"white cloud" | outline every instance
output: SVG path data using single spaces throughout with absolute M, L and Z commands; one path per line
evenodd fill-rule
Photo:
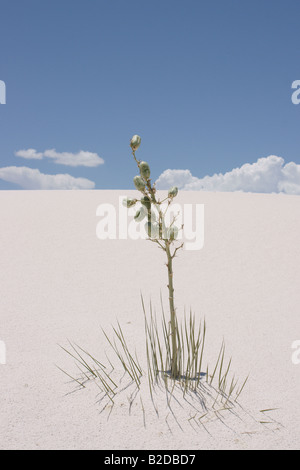
M 156 183 L 158 189 L 168 189 L 173 186 L 177 186 L 179 189 L 183 189 L 185 185 L 187 185 L 198 181 L 198 178 L 192 176 L 191 172 L 188 170 L 174 170 L 168 169 L 163 172 L 158 179 Z
M 268 157 L 258 159 L 256 163 L 250 164 L 245 164 L 238 168 L 224 174 L 221 173 L 201 178 L 194 177 L 189 170 L 166 170 L 161 174 L 156 183 L 158 189 L 166 189 L 175 184 L 179 189 L 186 190 L 223 191 L 239 191 L 261 193 L 275 193 L 282 192 L 288 194 L 300 194 L 300 166 L 292 162 L 285 164 L 283 158 L 272 155 Z
M 104 163 L 104 160 L 95 153 L 90 152 L 86 151 L 81 151 L 75 154 L 67 152 L 58 153 L 55 149 L 51 149 L 44 152 L 44 156 L 53 159 L 55 163 L 70 166 L 74 166 L 74 167 L 78 166 L 95 167 Z
M 31 190 L 35 189 L 44 190 L 65 190 L 88 189 L 92 189 L 96 186 L 93 181 L 83 178 L 76 178 L 68 174 L 60 174 L 50 175 L 41 173 L 38 169 L 33 169 L 26 167 L 18 167 L 12 166 L 8 167 L 0 168 L 0 179 L 12 183 L 14 183 L 20 186 L 24 189 Z
M 20 150 L 16 152 L 15 153 L 16 156 L 26 159 L 36 159 L 41 160 L 43 156 L 43 153 L 40 153 L 35 150 L 30 148 L 31 149 L 24 150 Z
M 95 153 L 80 150 L 78 153 L 64 152 L 58 152 L 54 149 L 49 149 L 42 152 L 38 152 L 34 149 L 28 149 L 26 150 L 20 150 L 14 153 L 16 156 L 27 159 L 37 159 L 41 160 L 44 157 L 52 159 L 54 163 L 63 165 L 67 166 L 78 167 L 76 166 L 94 167 L 98 166 L 104 163 L 104 160 Z

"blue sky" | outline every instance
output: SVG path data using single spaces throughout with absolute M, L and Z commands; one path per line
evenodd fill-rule
M 149 162 L 154 180 L 165 175 L 165 184 L 175 181 L 184 189 L 201 189 L 203 178 L 219 173 L 223 174 L 248 163 L 248 177 L 258 159 L 274 155 L 282 159 L 271 161 L 272 176 L 290 162 L 294 165 L 285 170 L 300 188 L 300 107 L 291 102 L 293 80 L 300 80 L 300 4 L 299 0 L 131 0 L 0 0 L 1 27 L 0 32 L 1 55 L 0 78 L 6 85 L 6 105 L 0 105 L 0 190 L 15 189 L 30 188 L 31 180 L 24 186 L 27 170 L 11 169 L 17 167 L 37 170 L 44 175 L 65 174 L 93 182 L 95 189 L 133 189 L 132 179 L 137 171 L 130 154 L 129 141 L 133 134 L 141 134 L 142 142 L 138 157 Z M 92 166 L 66 164 L 73 156 L 76 163 L 80 151 L 88 152 L 99 163 Z M 174 176 L 173 170 L 186 170 L 190 173 L 188 184 L 196 182 L 195 188 L 185 186 L 179 173 Z M 16 156 L 17 151 L 35 149 L 40 158 L 24 158 Z M 270 160 L 264 160 L 264 178 L 270 170 Z M 262 179 L 259 190 L 266 193 L 269 189 Z M 12 172 L 17 174 L 11 183 Z

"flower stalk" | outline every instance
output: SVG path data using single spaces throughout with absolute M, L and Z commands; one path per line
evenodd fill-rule
M 169 305 L 170 317 L 170 330 L 172 350 L 170 369 L 171 368 L 170 374 L 173 379 L 179 378 L 181 373 L 179 364 L 177 338 L 178 337 L 174 293 L 173 268 L 173 260 L 177 252 L 184 245 L 176 246 L 172 253 L 172 246 L 176 241 L 178 234 L 178 228 L 174 225 L 175 217 L 169 227 L 166 227 L 165 220 L 166 213 L 174 198 L 178 193 L 178 188 L 174 186 L 168 191 L 168 197 L 161 201 L 157 197 L 155 185 L 151 183 L 151 175 L 150 168 L 147 162 L 138 160 L 135 154 L 141 143 L 141 139 L 138 135 L 134 135 L 130 142 L 133 157 L 138 167 L 140 174 L 134 177 L 134 184 L 137 190 L 143 194 L 140 200 L 143 209 L 147 210 L 147 220 L 145 227 L 150 241 L 157 243 L 159 247 L 166 253 L 167 260 L 168 280 Z M 139 209 L 136 214 L 135 219 L 139 223 L 143 218 Z M 160 205 L 167 200 L 167 208 L 163 211 Z M 153 213 L 153 208 L 157 211 L 157 216 Z M 131 200 L 126 206 L 131 207 Z M 135 198 L 134 202 L 139 202 Z

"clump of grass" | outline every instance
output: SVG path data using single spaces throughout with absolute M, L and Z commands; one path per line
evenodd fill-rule
M 81 374 L 79 378 L 75 378 L 59 367 L 60 370 L 84 389 L 88 380 L 94 379 L 101 391 L 114 403 L 114 398 L 121 389 L 121 384 L 112 378 L 115 367 L 111 361 L 107 358 L 109 366 L 105 365 L 79 346 L 69 343 L 71 350 L 60 346 L 63 350 L 73 358 Z M 116 367 L 122 369 L 124 373 L 139 390 L 141 383 L 141 378 L 143 373 L 137 357 L 130 352 L 121 327 L 118 322 L 117 328 L 113 328 L 114 335 L 111 339 L 106 332 L 102 330 L 105 337 L 108 343 L 115 355 L 117 359 Z
M 207 328 L 205 319 L 197 324 L 195 316 L 190 309 L 189 315 L 185 314 L 182 323 L 179 325 L 176 317 L 178 375 L 175 380 L 171 373 L 172 355 L 171 339 L 170 341 L 171 329 L 166 319 L 163 304 L 161 298 L 161 306 L 162 314 L 160 328 L 155 314 L 150 301 L 150 315 L 148 319 L 147 316 L 144 301 L 142 296 L 142 304 L 145 321 L 146 353 L 147 359 L 147 372 L 150 390 L 163 381 L 166 387 L 170 380 L 176 383 L 181 389 L 184 396 L 187 391 L 194 391 L 201 390 L 203 380 L 210 386 L 214 387 L 220 397 L 227 403 L 232 399 L 236 401 L 242 392 L 246 384 L 248 376 L 239 389 L 237 379 L 231 373 L 232 358 L 226 361 L 225 350 L 225 345 L 223 341 L 216 361 L 210 375 L 208 365 L 204 368 L 204 357 Z
M 136 384 L 136 385 L 139 390 L 141 382 L 142 370 L 137 357 L 132 355 L 129 349 L 126 341 L 121 327 L 118 322 L 118 328 L 113 328 L 115 335 L 114 339 L 110 339 L 104 330 L 102 330 L 108 342 L 112 348 L 121 364 L 124 371 Z M 118 346 L 117 341 L 119 344 Z
M 106 331 L 102 330 L 107 343 L 115 359 L 106 357 L 109 365 L 106 365 L 84 349 L 69 342 L 69 349 L 62 347 L 74 360 L 80 372 L 80 376 L 76 378 L 60 368 L 67 376 L 78 384 L 81 388 L 85 388 L 88 381 L 94 381 L 98 386 L 101 392 L 114 404 L 116 395 L 131 385 L 134 385 L 136 391 L 131 394 L 135 397 L 140 392 L 143 381 L 147 383 L 151 398 L 154 404 L 154 391 L 162 387 L 166 390 L 169 404 L 175 388 L 181 391 L 183 397 L 191 393 L 198 397 L 203 409 L 207 409 L 208 398 L 214 395 L 211 407 L 222 404 L 223 409 L 228 409 L 238 399 L 244 388 L 248 378 L 238 388 L 238 380 L 231 373 L 231 358 L 226 360 L 224 341 L 222 344 L 210 374 L 208 366 L 204 366 L 205 349 L 207 328 L 205 319 L 197 323 L 195 316 L 191 311 L 185 315 L 181 324 L 176 323 L 178 349 L 177 353 L 178 365 L 178 373 L 176 379 L 172 376 L 171 369 L 172 360 L 171 329 L 165 315 L 163 304 L 161 297 L 161 316 L 159 321 L 150 301 L 149 315 L 147 314 L 143 297 L 141 296 L 142 307 L 144 316 L 146 361 L 143 367 L 137 354 L 133 352 L 129 346 L 121 326 L 118 322 L 117 327 L 113 327 L 111 337 Z M 123 376 L 120 381 L 117 372 L 123 371 Z M 124 387 L 124 377 L 127 379 Z
M 205 320 L 196 328 L 195 321 L 195 317 L 190 310 L 189 316 L 185 315 L 183 323 L 179 326 L 176 317 L 176 339 L 177 349 L 176 353 L 177 359 L 177 376 L 175 380 L 181 383 L 186 391 L 187 387 L 196 388 L 203 374 L 202 369 L 203 356 L 206 332 L 206 325 Z M 148 374 L 152 380 L 152 384 L 157 383 L 160 377 L 167 378 L 174 378 L 171 373 L 172 360 L 171 329 L 170 324 L 167 322 L 162 302 L 162 315 L 161 328 L 158 327 L 156 315 L 153 312 L 152 305 L 150 302 L 150 319 L 147 318 L 144 302 L 142 297 L 142 303 L 145 322 L 146 343 Z

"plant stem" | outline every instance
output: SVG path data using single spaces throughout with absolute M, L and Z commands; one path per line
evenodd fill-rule
M 154 187 L 151 186 L 151 179 L 145 180 L 147 190 L 143 191 L 144 195 L 150 195 L 151 203 L 156 207 L 158 214 L 159 235 L 158 239 L 164 242 L 165 247 L 161 245 L 158 240 L 155 240 L 166 253 L 168 261 L 167 263 L 168 273 L 168 284 L 169 296 L 170 316 L 172 347 L 171 370 L 171 377 L 174 379 L 178 378 L 180 371 L 177 362 L 177 330 L 176 313 L 174 303 L 173 271 L 173 258 L 174 258 L 178 248 L 174 252 L 172 256 L 170 249 L 171 241 L 164 237 L 166 230 L 164 218 L 171 203 L 169 199 L 165 212 L 163 213 L 160 207 L 161 202 L 156 200 L 155 191 Z M 132 154 L 140 170 L 140 161 L 136 159 L 135 152 L 133 149 Z M 148 209 L 148 222 L 151 222 L 151 205 Z
M 176 320 L 176 316 L 174 304 L 174 298 L 173 275 L 173 265 L 172 267 L 173 259 L 170 250 L 170 243 L 166 240 L 166 252 L 168 260 L 167 266 L 168 270 L 168 278 L 169 284 L 168 282 L 169 295 L 170 317 L 171 328 L 172 350 L 172 355 L 171 374 L 172 378 L 176 379 L 179 373 L 178 369 L 177 358 L 177 343 L 176 336 L 177 338 Z

